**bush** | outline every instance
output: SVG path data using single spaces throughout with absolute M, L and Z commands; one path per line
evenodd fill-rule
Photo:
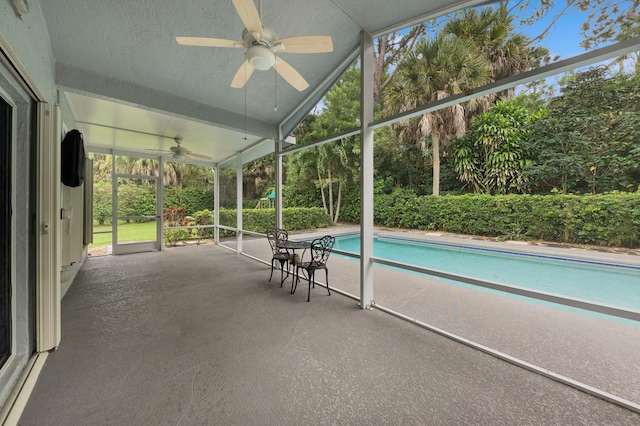
M 193 225 L 213 225 L 214 223 L 213 215 L 211 211 L 205 209 L 201 211 L 195 212 L 193 215 L 194 221 Z M 193 238 L 197 238 L 197 244 L 199 244 L 202 238 L 214 238 L 214 228 L 196 228 L 192 230 Z
M 512 239 L 537 239 L 555 242 L 617 246 L 633 248 L 640 247 L 640 193 L 613 193 L 594 195 L 506 195 L 496 196 L 467 194 L 459 196 L 416 196 L 408 190 L 399 189 L 389 194 L 377 194 L 375 200 L 374 220 L 376 225 L 451 232 Z
M 288 230 L 313 229 L 326 227 L 331 225 L 331 221 L 329 217 L 322 208 L 283 208 L 283 228 Z M 247 209 L 243 210 L 243 229 L 254 232 L 264 233 L 275 226 L 275 209 L 271 208 L 267 209 Z M 236 210 L 220 208 L 220 224 L 232 227 L 236 227 Z M 221 236 L 229 236 L 233 235 L 232 231 L 221 230 Z
M 195 212 L 207 209 L 212 210 L 214 209 L 214 191 L 211 189 L 198 188 L 194 187 L 183 188 L 172 186 L 164 187 L 164 207 L 166 208 L 172 206 L 184 206 L 187 215 L 193 215 Z
M 118 187 L 118 216 L 156 216 L 156 199 L 155 186 L 151 185 L 144 185 L 122 184 Z M 140 219 L 139 222 L 145 221 L 147 219 Z
M 190 239 L 191 234 L 188 229 L 168 229 L 164 231 L 163 237 L 165 245 L 177 246 L 179 242 L 184 241 Z
M 94 184 L 93 203 L 93 216 L 98 225 L 112 224 L 112 186 L 110 181 L 108 182 L 97 182 Z

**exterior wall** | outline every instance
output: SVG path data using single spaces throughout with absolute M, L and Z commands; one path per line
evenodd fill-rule
M 22 64 L 28 71 L 35 84 L 45 97 L 44 101 L 51 103 L 56 103 L 55 73 L 55 63 L 48 33 L 39 0 L 28 0 L 29 13 L 21 17 L 17 16 L 9 1 L 0 1 L 0 33 L 17 56 Z
M 16 383 L 34 349 L 34 311 L 31 302 L 34 295 L 35 269 L 35 247 L 31 246 L 35 242 L 30 236 L 30 217 L 34 212 L 35 188 L 30 181 L 38 172 L 33 168 L 37 163 L 33 161 L 34 148 L 37 132 L 35 121 L 33 103 L 8 70 L 0 62 L 0 87 L 16 104 L 17 121 L 14 150 L 15 160 L 14 190 L 15 196 L 14 212 L 15 240 L 15 286 L 14 299 L 17 307 L 14 319 L 15 331 L 14 357 L 0 371 L 0 409 Z M 40 0 L 28 0 L 29 13 L 20 17 L 15 13 L 10 1 L 0 1 L 0 45 L 17 58 L 16 66 L 26 71 L 28 81 L 34 86 L 44 102 L 55 104 L 61 103 L 62 122 L 68 127 L 76 124 L 65 101 L 59 102 L 55 79 L 55 64 L 48 33 L 42 12 Z M 82 247 L 75 247 L 76 251 L 82 253 L 81 261 L 71 265 L 63 278 L 61 295 L 64 295 L 86 256 L 86 250 Z M 83 204 L 81 199 L 78 206 L 72 205 L 82 212 Z

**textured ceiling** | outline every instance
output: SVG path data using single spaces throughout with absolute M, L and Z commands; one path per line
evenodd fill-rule
M 66 0 L 62 2 L 42 2 L 42 10 L 47 24 L 56 63 L 56 80 L 72 109 L 88 147 L 124 149 L 149 155 L 149 145 L 158 144 L 148 135 L 157 135 L 171 143 L 171 138 L 181 135 L 190 150 L 213 157 L 216 163 L 263 140 L 267 150 L 255 149 L 244 157 L 249 160 L 271 150 L 281 124 L 287 133 L 322 96 L 335 72 L 343 68 L 358 46 L 362 29 L 373 35 L 408 24 L 479 1 L 405 0 L 263 0 L 261 21 L 281 38 L 298 35 L 331 35 L 334 49 L 331 53 L 280 55 L 309 82 L 310 87 L 302 92 L 296 91 L 272 70 L 254 72 L 245 89 L 230 88 L 230 82 L 244 59 L 244 49 L 181 46 L 176 43 L 175 36 L 197 36 L 240 40 L 244 28 L 230 0 L 135 0 Z

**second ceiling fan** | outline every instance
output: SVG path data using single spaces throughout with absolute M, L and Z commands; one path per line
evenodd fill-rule
M 182 45 L 210 47 L 241 48 L 246 48 L 246 59 L 236 73 L 231 83 L 231 87 L 238 88 L 243 88 L 255 69 L 264 70 L 272 68 L 291 85 L 299 91 L 303 91 L 309 86 L 305 79 L 290 65 L 274 53 L 321 53 L 334 51 L 331 36 L 316 36 L 310 35 L 289 37 L 278 39 L 274 31 L 262 25 L 261 18 L 252 0 L 231 0 L 245 28 L 242 35 L 242 41 L 202 37 L 176 37 L 176 41 Z

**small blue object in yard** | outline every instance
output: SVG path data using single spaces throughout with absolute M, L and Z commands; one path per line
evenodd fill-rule
M 276 195 L 275 196 L 275 191 L 272 191 L 268 196 L 267 198 L 273 200 L 275 199 Z

